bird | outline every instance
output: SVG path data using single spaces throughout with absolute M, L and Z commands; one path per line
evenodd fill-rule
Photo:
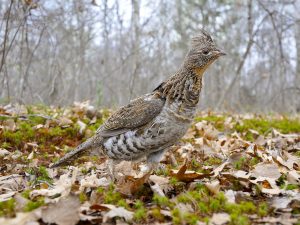
M 123 160 L 128 161 L 136 161 L 145 158 L 148 166 L 150 170 L 157 167 L 165 152 L 180 139 L 184 135 L 191 124 L 195 115 L 202 86 L 202 81 L 203 75 L 209 66 L 221 56 L 226 55 L 224 51 L 217 47 L 210 34 L 202 28 L 199 33 L 191 39 L 190 47 L 181 65 L 174 74 L 160 84 L 151 92 L 132 100 L 126 105 L 115 111 L 96 131 L 94 135 L 61 158 L 49 167 L 53 168 L 64 165 L 68 165 L 73 161 L 83 155 L 87 155 L 96 150 L 97 154 L 108 156 L 108 168 L 113 180 L 115 177 L 114 170 L 114 166 Z

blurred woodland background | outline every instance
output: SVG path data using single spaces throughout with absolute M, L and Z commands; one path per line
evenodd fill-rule
M 150 92 L 179 67 L 188 49 L 190 38 L 203 28 L 210 32 L 219 46 L 227 52 L 227 56 L 222 58 L 208 70 L 205 76 L 200 106 L 201 109 L 265 112 L 273 111 L 284 112 L 300 112 L 300 0 L 246 0 L 242 1 L 224 0 L 176 0 L 172 1 L 168 0 L 71 0 L 67 1 L 55 0 L 36 1 L 30 0 L 1 0 L 0 5 L 0 103 L 13 102 L 24 104 L 40 104 L 69 105 L 76 101 L 89 100 L 98 107 L 112 107 L 125 104 L 131 99 L 141 94 Z

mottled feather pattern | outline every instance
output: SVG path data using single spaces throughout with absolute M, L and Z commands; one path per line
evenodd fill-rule
M 113 133 L 117 133 L 115 131 L 120 130 L 122 134 L 128 129 L 136 128 L 137 127 L 142 126 L 159 114 L 164 105 L 165 101 L 164 99 L 151 94 L 146 94 L 148 95 L 143 96 L 131 101 L 128 105 L 122 107 L 118 110 L 101 126 L 99 128 L 96 133 L 105 136 L 109 136 L 109 131 L 114 131 Z
M 111 116 L 97 131 L 93 137 L 69 153 L 53 165 L 56 166 L 61 165 L 73 160 L 77 157 L 90 151 L 90 149 L 99 149 L 101 153 L 106 155 L 113 160 L 136 160 L 146 156 L 149 162 L 159 163 L 160 158 L 167 149 L 178 141 L 183 136 L 193 120 L 198 102 L 202 84 L 202 77 L 204 72 L 212 62 L 225 53 L 216 48 L 215 44 L 209 34 L 205 31 L 201 31 L 199 35 L 192 39 L 191 47 L 187 54 L 182 65 L 175 74 L 165 81 L 160 84 L 154 91 L 131 101 L 128 105 L 122 107 L 114 113 Z

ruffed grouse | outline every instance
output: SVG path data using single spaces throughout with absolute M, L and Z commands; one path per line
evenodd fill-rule
M 51 167 L 65 165 L 84 154 L 88 154 L 90 151 L 95 150 L 108 156 L 110 160 L 110 171 L 113 175 L 113 163 L 122 160 L 130 161 L 140 159 L 146 155 L 150 168 L 158 164 L 164 152 L 184 135 L 191 123 L 195 114 L 202 84 L 202 77 L 204 72 L 208 67 L 212 63 L 220 56 L 226 54 L 217 48 L 211 37 L 207 32 L 202 30 L 199 35 L 192 39 L 191 47 L 186 56 L 183 63 L 176 73 L 157 87 L 152 92 L 133 100 L 127 105 L 122 107 L 113 114 L 103 125 L 98 128 L 95 135 L 61 158 L 58 162 L 54 163 Z

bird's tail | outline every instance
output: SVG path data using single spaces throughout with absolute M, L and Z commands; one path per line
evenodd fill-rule
M 102 142 L 102 138 L 96 137 L 98 136 L 94 136 L 90 138 L 83 143 L 78 146 L 73 150 L 65 155 L 60 159 L 56 162 L 50 166 L 50 168 L 54 168 L 60 166 L 67 165 L 76 159 L 84 155 L 88 155 L 91 151 L 97 147 L 101 147 L 100 146 Z

